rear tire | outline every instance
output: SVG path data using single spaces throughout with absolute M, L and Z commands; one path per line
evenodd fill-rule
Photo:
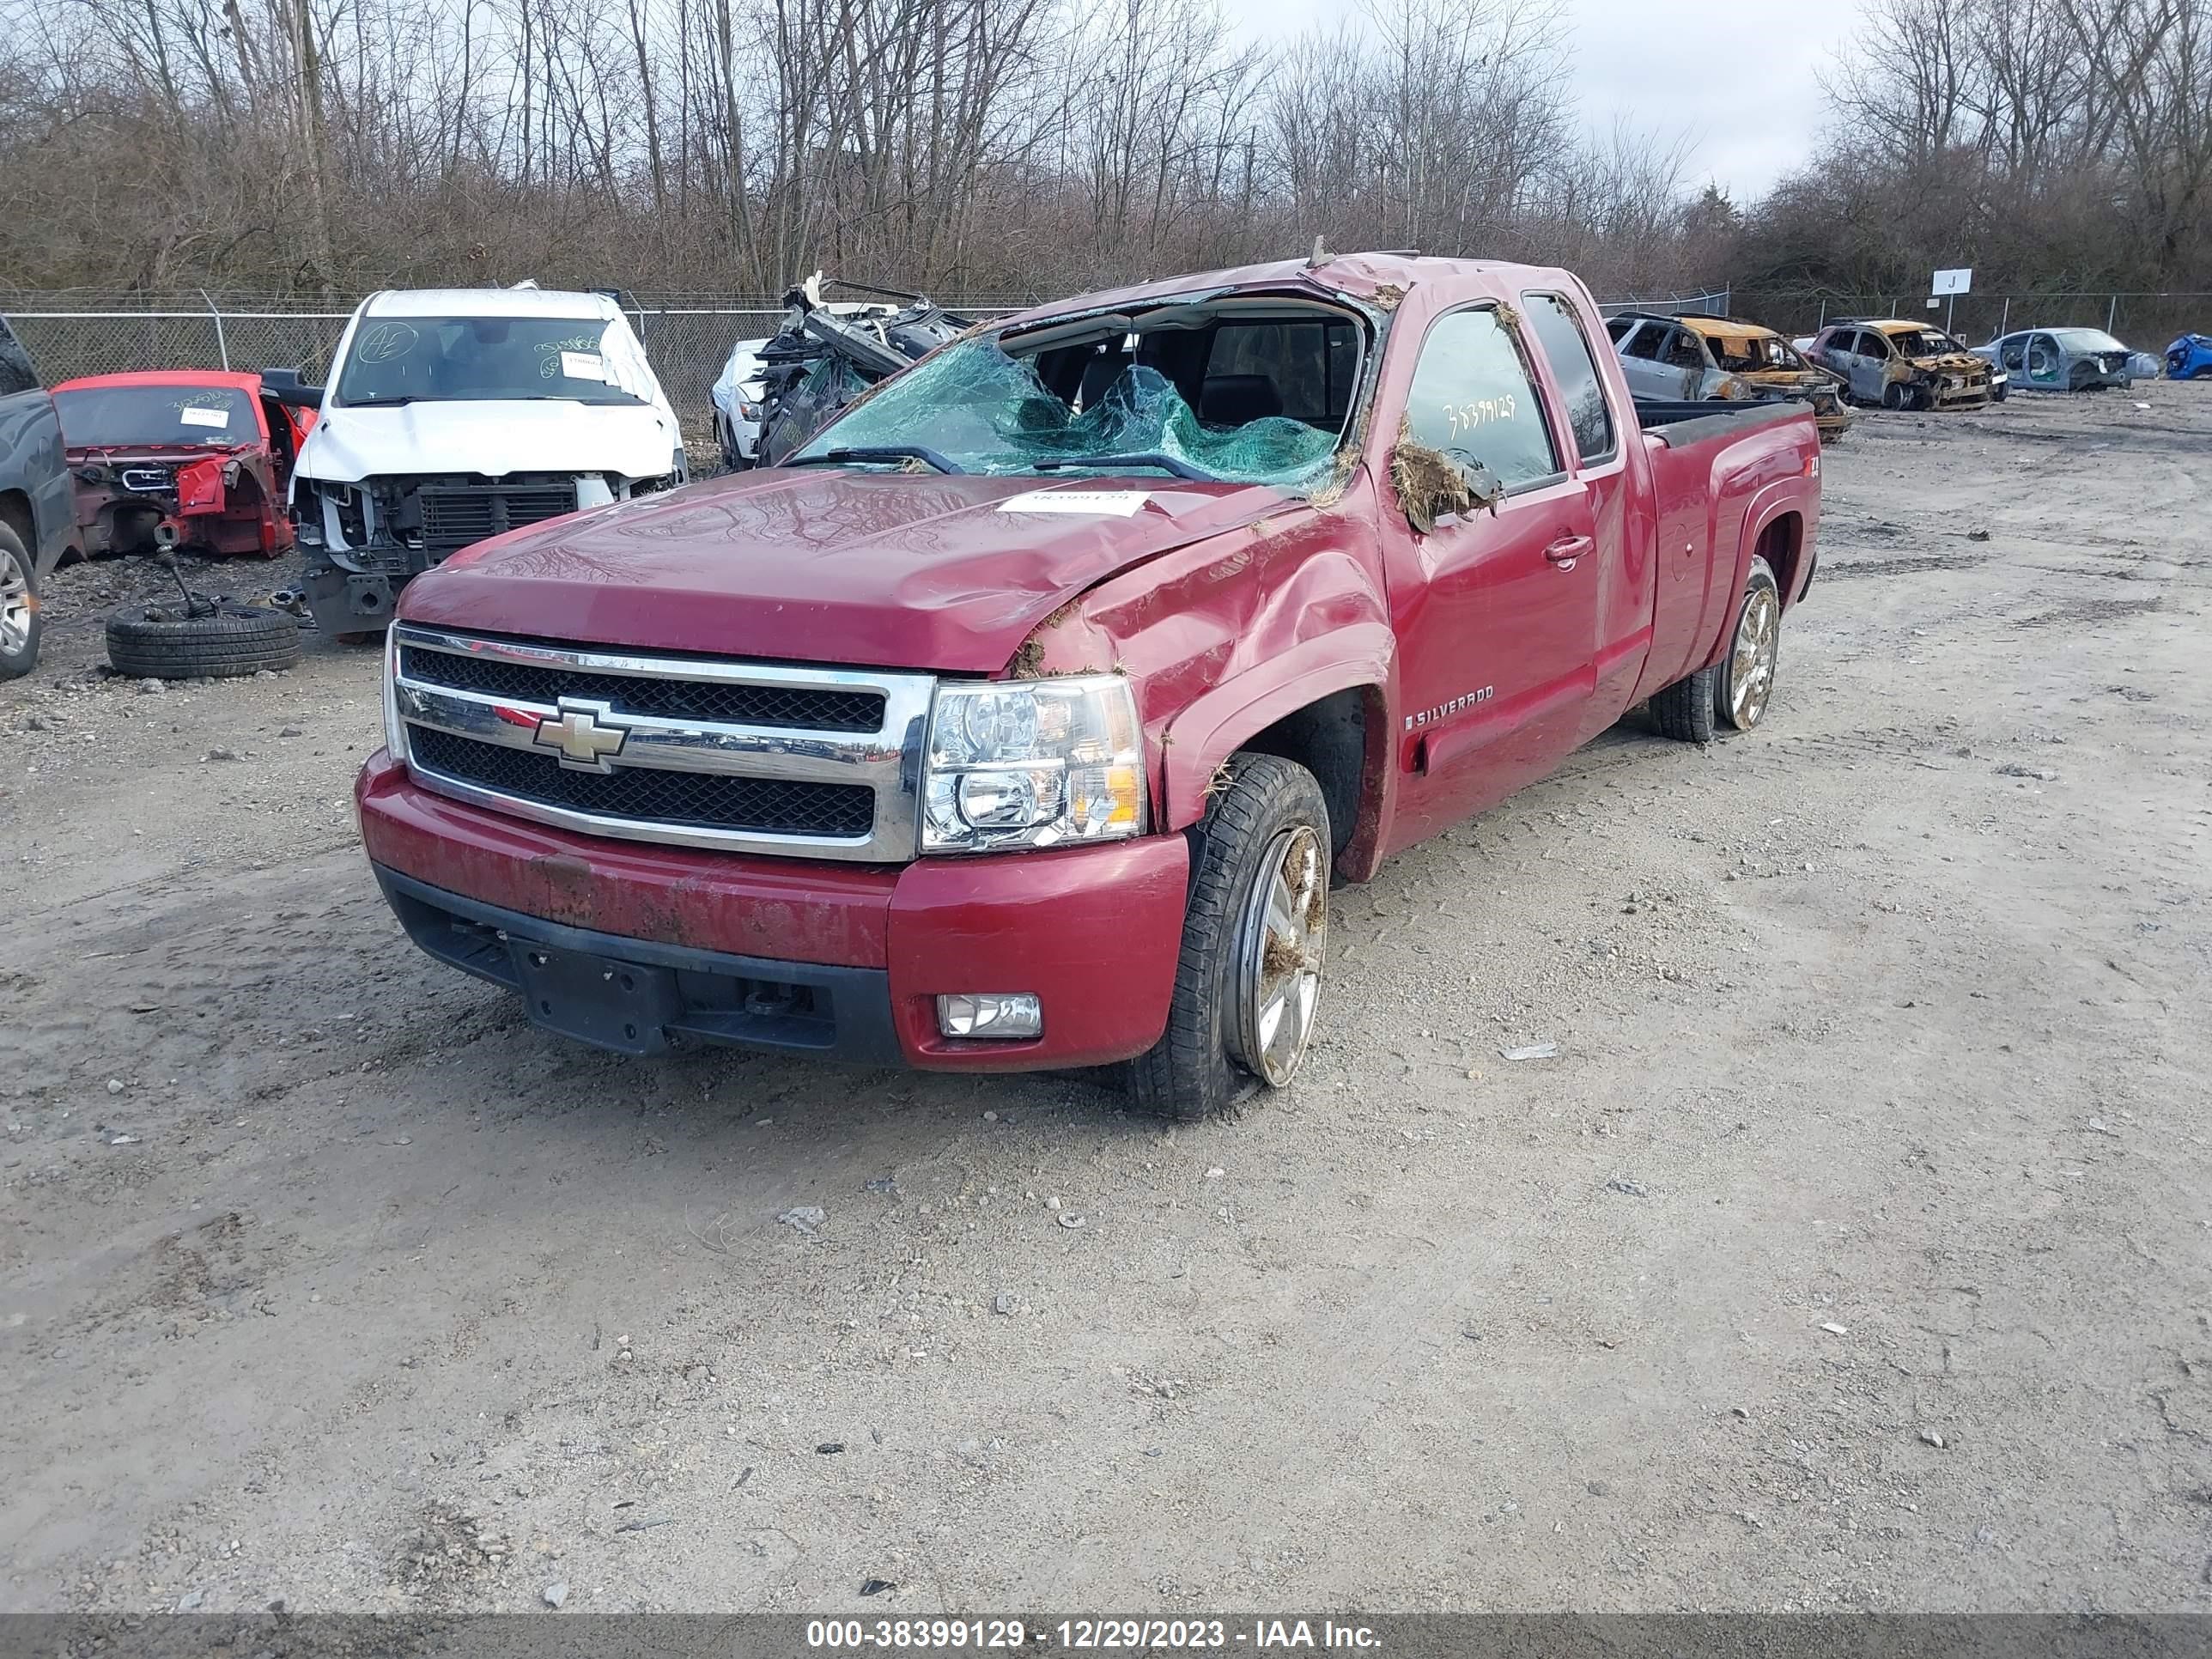
M 1662 735 L 1673 740 L 1705 744 L 1714 740 L 1717 671 L 1708 666 L 1653 695 L 1649 704 Z
M 1287 1085 L 1310 1043 L 1325 969 L 1330 832 L 1326 799 L 1315 776 L 1304 767 L 1279 757 L 1248 753 L 1231 759 L 1227 784 L 1217 789 L 1192 837 L 1193 873 L 1167 1030 L 1152 1049 L 1130 1063 L 1125 1079 L 1133 1103 L 1143 1111 L 1188 1122 L 1215 1116 L 1255 1088 Z
M 13 526 L 0 522 L 0 680 L 21 678 L 35 667 L 43 629 L 37 590 L 36 562 Z
M 1735 629 L 1728 653 L 1717 666 L 1713 713 L 1719 725 L 1731 730 L 1747 731 L 1759 723 L 1769 706 L 1778 667 L 1778 639 L 1782 607 L 1778 585 L 1765 559 L 1754 556 L 1747 573 Z
M 110 663 L 118 673 L 131 678 L 186 679 L 245 677 L 263 671 L 289 670 L 301 661 L 303 647 L 298 621 L 285 612 L 219 600 L 214 614 L 185 617 L 161 605 L 127 606 L 111 614 L 105 628 Z

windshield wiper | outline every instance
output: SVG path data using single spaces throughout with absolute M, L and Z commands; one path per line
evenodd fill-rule
M 374 408 L 405 405 L 422 399 L 418 394 L 402 394 L 387 397 L 349 400 L 341 406 L 347 408 Z
M 892 462 L 915 459 L 945 474 L 963 474 L 965 471 L 939 453 L 918 444 L 833 448 L 817 455 L 791 458 L 778 464 L 787 467 L 816 465 L 842 465 L 855 462 Z
M 1222 482 L 1217 475 L 1210 474 L 1178 458 L 1157 451 L 1091 457 L 1074 457 L 1033 461 L 1030 465 L 1034 471 L 1052 471 L 1069 469 L 1102 470 L 1118 467 L 1152 467 L 1164 471 L 1182 479 L 1203 482 Z

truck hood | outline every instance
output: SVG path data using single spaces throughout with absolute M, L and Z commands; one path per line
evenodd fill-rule
M 356 483 L 368 477 L 430 474 L 476 474 L 496 478 L 514 472 L 612 472 L 636 479 L 667 475 L 680 437 L 674 418 L 653 405 L 587 405 L 565 401 L 537 402 L 478 400 L 419 403 L 382 408 L 325 407 L 301 449 L 298 475 L 326 482 Z
M 652 651 L 985 674 L 1002 670 L 1032 629 L 1066 599 L 1136 562 L 1299 504 L 1274 487 L 1121 477 L 1077 480 L 863 473 L 825 468 L 746 473 L 577 514 L 481 543 L 410 583 L 398 610 L 402 619 L 459 629 Z

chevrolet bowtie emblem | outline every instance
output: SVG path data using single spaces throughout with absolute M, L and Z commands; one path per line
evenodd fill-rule
M 532 738 L 534 745 L 557 752 L 564 768 L 606 773 L 615 770 L 610 762 L 622 751 L 629 734 L 628 728 L 613 723 L 610 704 L 562 697 L 558 714 L 541 719 Z

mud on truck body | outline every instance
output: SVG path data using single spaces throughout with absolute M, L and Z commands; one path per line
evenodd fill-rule
M 626 317 L 610 296 L 523 288 L 381 293 L 362 303 L 341 339 L 327 387 L 283 384 L 279 394 L 320 410 L 295 471 L 290 511 L 303 560 L 305 595 L 319 628 L 341 637 L 371 635 L 386 628 L 404 585 L 470 544 L 579 510 L 668 488 L 688 476 L 679 424 Z
M 1632 400 L 1586 289 L 1559 269 L 1369 254 L 1207 273 L 1042 307 L 945 345 L 831 422 L 784 464 L 511 532 L 463 553 L 410 586 L 387 642 L 385 745 L 361 771 L 355 798 L 371 866 L 411 938 L 440 960 L 517 993 L 541 1027 L 632 1054 L 697 1040 L 937 1070 L 1006 1071 L 1123 1063 L 1143 1109 L 1193 1117 L 1292 1078 L 1320 1018 L 1333 878 L 1352 881 L 1535 780 L 1638 703 L 1680 739 L 1756 726 L 1773 693 L 1780 623 L 1813 577 L 1821 452 L 1808 407 Z

